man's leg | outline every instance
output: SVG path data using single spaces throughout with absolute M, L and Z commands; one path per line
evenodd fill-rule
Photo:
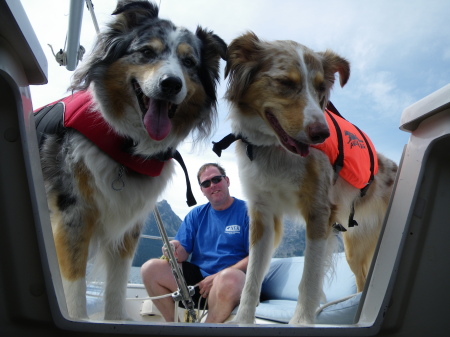
M 222 323 L 228 318 L 233 310 L 239 303 L 241 294 L 245 281 L 245 273 L 238 269 L 232 268 L 226 268 L 215 277 L 211 291 L 208 297 L 208 314 L 205 322 L 210 323 Z
M 141 272 L 142 279 L 148 293 L 152 297 L 172 293 L 177 290 L 177 285 L 172 272 L 170 264 L 166 260 L 158 259 L 151 259 L 142 265 Z M 153 302 L 167 322 L 174 322 L 174 301 L 171 296 L 166 298 L 155 300 Z

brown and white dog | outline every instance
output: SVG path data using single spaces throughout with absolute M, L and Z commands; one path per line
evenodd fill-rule
M 300 216 L 305 219 L 307 232 L 304 271 L 299 287 L 298 303 L 290 324 L 314 323 L 315 313 L 323 294 L 323 279 L 330 264 L 334 238 L 332 226 L 337 223 L 347 226 L 354 205 L 354 219 L 360 224 L 343 233 L 348 262 L 356 276 L 358 292 L 363 288 L 388 204 L 397 168 L 394 162 L 378 153 L 378 172 L 363 198 L 359 189 L 353 186 L 339 176 L 336 181 L 335 173 L 328 157 L 314 146 L 325 141 L 331 133 L 324 114 L 335 78 L 335 73 L 339 73 L 340 85 L 345 86 L 350 74 L 349 62 L 331 51 L 315 52 L 302 45 L 292 41 L 265 42 L 250 32 L 235 39 L 228 47 L 226 76 L 230 76 L 226 96 L 231 105 L 230 115 L 233 133 L 243 138 L 236 145 L 239 173 L 248 202 L 250 221 L 250 256 L 246 279 L 239 309 L 233 322 L 253 323 L 262 282 L 274 250 L 283 235 L 283 215 Z
M 216 116 L 216 86 L 219 76 L 219 60 L 226 55 L 226 43 L 211 32 L 198 27 L 195 34 L 168 21 L 158 18 L 158 7 L 147 1 L 119 1 L 112 21 L 99 36 L 90 57 L 75 73 L 71 88 L 76 93 L 51 105 L 35 115 L 39 121 L 59 109 L 53 119 L 61 119 L 53 133 L 48 127 L 38 128 L 38 134 L 43 137 L 40 147 L 41 159 L 57 254 L 60 267 L 69 315 L 74 318 L 87 318 L 86 299 L 86 267 L 90 247 L 96 246 L 106 265 L 105 319 L 126 319 L 125 295 L 130 265 L 144 220 L 153 209 L 157 200 L 174 172 L 175 165 L 171 159 L 178 145 L 193 131 L 195 140 L 201 140 L 209 135 Z

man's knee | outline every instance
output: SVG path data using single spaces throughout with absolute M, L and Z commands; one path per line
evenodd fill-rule
M 222 279 L 227 282 L 231 282 L 235 283 L 236 282 L 240 283 L 241 281 L 245 281 L 245 273 L 242 271 L 238 269 L 234 268 L 227 268 L 223 270 L 219 274 L 221 278 Z
M 218 287 L 218 291 L 221 295 L 225 296 L 229 295 L 230 297 L 239 298 L 243 288 L 245 281 L 245 273 L 240 270 L 233 268 L 228 268 L 222 271 L 218 276 L 217 283 L 215 279 L 214 285 Z
M 162 274 L 163 270 L 169 267 L 167 261 L 160 259 L 150 259 L 143 264 L 141 268 L 141 276 L 144 284 L 148 283 L 146 282 L 151 282 L 151 280 L 156 280 L 157 277 Z

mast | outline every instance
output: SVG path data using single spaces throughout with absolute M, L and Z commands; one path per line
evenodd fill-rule
M 71 0 L 70 4 L 69 23 L 67 37 L 67 63 L 66 68 L 71 71 L 75 70 L 77 66 L 79 59 L 78 55 L 80 48 L 80 39 L 81 29 L 83 14 L 83 8 L 84 0 Z

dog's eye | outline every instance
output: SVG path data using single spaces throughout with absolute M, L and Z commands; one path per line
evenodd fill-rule
M 193 68 L 196 64 L 196 62 L 191 58 L 187 57 L 182 60 L 183 65 L 188 68 Z
M 324 93 L 326 91 L 326 87 L 324 82 L 323 82 L 317 86 L 317 91 L 320 93 Z
M 141 49 L 140 51 L 143 56 L 147 58 L 151 58 L 155 56 L 155 52 L 152 49 L 148 48 L 143 48 L 145 49 Z
M 278 77 L 277 82 L 283 86 L 288 87 L 293 87 L 297 84 L 289 78 L 279 78 Z

